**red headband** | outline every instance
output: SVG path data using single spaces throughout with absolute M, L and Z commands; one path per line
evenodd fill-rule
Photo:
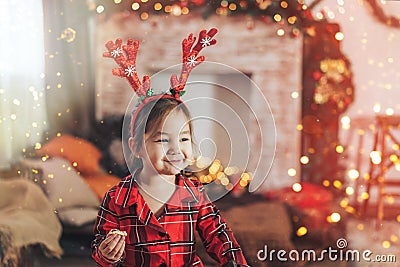
M 131 126 L 131 135 L 133 138 L 133 133 L 134 123 L 139 112 L 146 104 L 154 100 L 162 98 L 173 98 L 181 102 L 180 97 L 185 93 L 184 89 L 190 73 L 192 69 L 193 69 L 205 60 L 205 56 L 199 56 L 199 52 L 205 47 L 216 44 L 216 40 L 212 38 L 217 32 L 217 28 L 213 28 L 208 31 L 203 30 L 199 33 L 198 42 L 194 45 L 196 38 L 191 34 L 182 41 L 182 67 L 179 79 L 176 74 L 171 75 L 169 92 L 158 95 L 153 95 L 153 90 L 150 86 L 150 77 L 147 75 L 144 76 L 141 83 L 136 70 L 136 58 L 139 46 L 139 41 L 137 40 L 128 39 L 127 44 L 122 46 L 122 39 L 118 38 L 115 42 L 109 41 L 105 45 L 108 51 L 103 53 L 104 57 L 114 58 L 114 61 L 121 67 L 112 69 L 112 73 L 117 76 L 126 78 L 133 89 L 139 97 L 139 105 L 136 109 L 132 117 Z

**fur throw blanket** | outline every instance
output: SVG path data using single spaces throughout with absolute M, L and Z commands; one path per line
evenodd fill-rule
M 31 245 L 40 245 L 47 256 L 60 258 L 62 254 L 62 249 L 59 244 L 59 240 L 62 231 L 62 227 L 52 207 L 40 187 L 28 180 L 19 178 L 0 179 L 0 246 L 1 256 L 0 260 L 3 264 L 12 262 L 18 266 L 18 263 L 21 250 Z

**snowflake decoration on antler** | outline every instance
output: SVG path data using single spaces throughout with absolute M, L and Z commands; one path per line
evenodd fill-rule
M 117 48 L 112 51 L 111 52 L 111 56 L 115 58 L 115 57 L 120 56 L 123 52 L 121 48 L 119 47 Z
M 216 40 L 212 38 L 217 34 L 217 28 L 213 28 L 208 31 L 202 30 L 199 34 L 198 40 L 195 45 L 196 38 L 191 34 L 186 38 L 182 42 L 182 66 L 181 73 L 179 79 L 176 74 L 172 74 L 170 82 L 171 82 L 171 92 L 178 100 L 183 93 L 183 90 L 186 84 L 189 75 L 192 69 L 197 66 L 205 60 L 204 56 L 199 56 L 200 52 L 204 47 L 214 45 L 216 42 Z
M 135 67 L 131 65 L 131 67 L 130 65 L 127 69 L 126 68 L 124 73 L 128 76 L 131 77 L 136 71 Z
M 208 36 L 207 36 L 201 40 L 202 47 L 210 46 L 211 44 L 211 38 Z
M 136 40 L 128 39 L 126 45 L 122 45 L 122 39 L 118 38 L 115 42 L 111 41 L 107 42 L 106 45 L 108 52 L 104 52 L 103 55 L 105 57 L 113 58 L 116 63 L 121 67 L 112 69 L 112 73 L 117 76 L 121 77 L 125 77 L 138 96 L 146 96 L 148 91 L 150 87 L 150 80 L 149 76 L 145 75 L 141 82 L 137 74 L 136 69 L 136 58 L 139 46 L 139 42 Z
M 194 67 L 196 65 L 197 61 L 196 62 L 196 57 L 192 55 L 192 57 L 191 55 L 188 59 L 188 62 L 185 64 L 187 64 L 191 67 Z

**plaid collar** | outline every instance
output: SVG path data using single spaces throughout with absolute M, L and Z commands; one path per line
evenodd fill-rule
M 138 190 L 138 185 L 135 180 L 136 170 L 134 173 L 128 176 L 121 181 L 116 187 L 116 194 L 115 203 L 120 206 L 125 207 L 131 206 L 137 203 L 139 211 L 145 203 L 143 198 L 140 194 Z M 196 182 L 189 179 L 181 174 L 176 174 L 176 179 L 177 189 L 171 197 L 172 203 L 178 203 L 179 200 L 183 203 L 195 203 L 199 202 L 200 194 L 200 189 L 196 186 Z

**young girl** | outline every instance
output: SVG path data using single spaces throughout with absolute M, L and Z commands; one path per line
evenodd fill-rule
M 124 179 L 106 193 L 100 208 L 94 230 L 95 238 L 92 245 L 93 251 L 92 256 L 100 266 L 204 266 L 195 252 L 195 230 L 199 234 L 208 253 L 222 266 L 248 266 L 241 249 L 219 211 L 208 198 L 201 184 L 184 176 L 182 170 L 188 166 L 193 156 L 193 130 L 188 109 L 180 100 L 189 72 L 205 58 L 197 55 L 203 47 L 214 44 L 216 40 L 211 40 L 216 33 L 216 29 L 212 29 L 208 32 L 204 31 L 200 32 L 198 43 L 193 47 L 195 40 L 191 35 L 183 41 L 183 64 L 180 80 L 175 75 L 171 79 L 171 90 L 165 94 L 153 95 L 149 85 L 149 80 L 146 76 L 141 84 L 136 74 L 125 71 L 130 67 L 135 69 L 135 65 L 138 42 L 129 40 L 126 46 L 121 46 L 121 40 L 107 43 L 108 51 L 105 56 L 114 58 L 121 68 L 114 71 L 114 73 L 127 78 L 139 96 L 140 102 L 132 116 L 129 143 L 132 159 L 131 175 Z M 118 235 L 110 231 L 114 229 L 120 230 Z M 122 54 L 122 49 L 127 55 L 127 60 Z

